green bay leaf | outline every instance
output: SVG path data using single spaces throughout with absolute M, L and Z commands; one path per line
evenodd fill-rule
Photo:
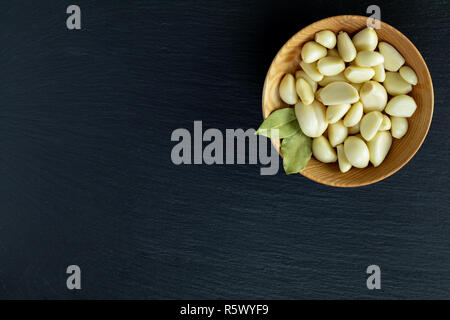
M 289 137 L 300 131 L 300 128 L 296 117 L 294 108 L 285 108 L 274 111 L 270 114 L 264 121 L 255 133 L 271 138 L 280 138 L 280 139 Z
M 304 169 L 311 157 L 312 153 L 312 139 L 305 135 L 301 130 L 293 135 L 289 137 L 282 140 L 281 147 L 281 152 L 283 156 L 283 167 L 287 175 L 288 174 L 297 173 Z

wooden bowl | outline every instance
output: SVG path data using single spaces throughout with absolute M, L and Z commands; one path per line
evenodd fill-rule
M 362 169 L 353 168 L 346 173 L 341 173 L 337 163 L 329 164 L 321 163 L 312 157 L 305 169 L 299 173 L 310 179 L 323 184 L 339 187 L 356 187 L 375 183 L 390 176 L 404 166 L 414 155 L 418 151 L 426 136 L 432 119 L 434 98 L 432 81 L 426 63 L 419 52 L 409 39 L 396 29 L 380 20 L 381 28 L 376 30 L 379 40 L 388 42 L 400 52 L 406 60 L 405 65 L 411 66 L 417 74 L 418 82 L 410 94 L 415 100 L 418 107 L 413 116 L 408 119 L 409 127 L 407 134 L 401 139 L 393 139 L 393 144 L 385 160 L 380 166 L 375 168 L 369 163 L 369 167 Z M 286 73 L 294 73 L 299 67 L 301 46 L 307 41 L 313 40 L 316 32 L 327 29 L 337 32 L 343 30 L 351 35 L 367 26 L 366 22 L 368 18 L 364 16 L 343 15 L 328 18 L 318 21 L 302 29 L 289 40 L 281 49 L 273 60 L 266 77 L 263 92 L 262 102 L 263 118 L 267 118 L 274 110 L 288 106 L 280 99 L 278 91 L 279 83 Z M 280 140 L 272 139 L 273 144 L 280 153 Z

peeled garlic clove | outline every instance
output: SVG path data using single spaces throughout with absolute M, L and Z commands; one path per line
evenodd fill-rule
M 335 123 L 339 120 L 345 115 L 350 108 L 351 104 L 341 104 L 337 105 L 331 105 L 327 107 L 326 114 L 326 118 L 330 125 L 331 124 Z
M 301 67 L 309 77 L 313 80 L 317 82 L 322 80 L 323 79 L 323 75 L 318 71 L 317 67 L 317 63 L 306 63 L 305 61 L 301 61 L 300 64 Z
M 306 105 L 302 102 L 298 102 L 295 106 L 295 113 L 301 129 L 304 134 L 310 137 L 318 137 L 322 135 L 325 131 L 327 129 L 328 123 L 325 116 L 326 111 L 325 106 L 321 103 L 315 100 L 310 105 Z
M 407 133 L 408 129 L 408 122 L 406 118 L 392 116 L 391 119 L 391 133 L 393 138 L 399 139 L 401 138 Z
M 343 60 L 341 58 L 337 57 L 322 57 L 317 63 L 317 67 L 320 73 L 324 75 L 325 76 L 333 76 L 338 74 L 342 72 L 345 68 L 345 64 Z
M 307 63 L 312 63 L 327 55 L 327 49 L 321 45 L 316 42 L 312 41 L 308 41 L 310 42 L 305 43 L 303 47 L 302 46 L 301 54 L 302 60 L 306 62 Z
M 346 127 L 352 127 L 358 124 L 360 121 L 363 115 L 363 107 L 362 103 L 358 101 L 354 104 L 351 107 L 344 118 L 343 123 Z M 359 132 L 359 127 L 358 130 Z
M 335 47 L 336 43 L 336 36 L 333 31 L 327 30 L 323 30 L 321 31 L 316 33 L 315 36 L 315 41 L 325 47 L 329 49 L 331 49 Z
M 400 76 L 407 82 L 412 85 L 416 85 L 418 81 L 417 75 L 416 74 L 413 69 L 408 66 L 402 66 L 399 71 Z
M 351 135 L 358 134 L 360 131 L 359 121 L 357 124 L 351 127 L 348 127 L 348 134 Z
M 330 143 L 332 147 L 334 147 L 344 142 L 348 135 L 348 128 L 344 126 L 342 120 L 340 120 L 335 123 L 329 125 L 328 128 L 328 138 Z
M 353 103 L 359 100 L 359 95 L 356 89 L 347 82 L 333 82 L 324 87 L 321 91 L 319 96 L 322 102 L 326 105 L 333 105 L 342 104 Z
M 320 81 L 317 83 L 321 86 L 324 87 L 329 84 L 333 82 L 341 81 L 348 82 L 348 81 L 345 77 L 343 72 L 333 76 L 327 76 L 325 77 Z
M 387 115 L 383 114 L 383 120 L 380 126 L 379 131 L 383 131 L 390 130 L 391 128 L 391 121 L 389 117 Z
M 384 58 L 380 53 L 373 51 L 361 51 L 357 53 L 357 54 L 355 61 L 358 66 L 365 67 L 371 67 L 382 64 L 384 62 Z
M 378 47 L 381 54 L 384 58 L 384 66 L 386 70 L 391 71 L 398 71 L 401 66 L 405 63 L 405 60 L 401 54 L 391 45 L 385 42 L 380 42 Z
M 378 111 L 382 111 L 385 107 L 387 103 L 388 96 L 386 90 L 382 85 L 375 81 L 366 81 L 362 86 L 359 92 L 360 94 L 360 99 L 362 103 L 364 108 L 364 112 L 368 112 L 377 110 Z
M 314 138 L 312 142 L 312 152 L 315 158 L 320 161 L 324 163 L 329 163 L 337 161 L 337 156 L 335 151 L 331 146 L 328 140 L 323 136 L 319 136 L 319 137 Z
M 372 111 L 363 116 L 361 120 L 360 127 L 360 131 L 362 136 L 366 141 L 370 141 L 375 135 L 379 129 L 383 120 L 383 115 L 378 111 Z
M 392 98 L 388 103 L 385 109 L 386 113 L 392 116 L 399 117 L 408 117 L 412 116 L 415 111 L 417 107 L 416 103 L 413 98 L 407 95 L 399 95 Z
M 384 64 L 380 64 L 380 65 L 373 66 L 372 68 L 375 72 L 375 74 L 372 79 L 373 80 L 380 82 L 386 81 L 385 80 L 385 73 Z
M 388 72 L 387 71 L 385 80 L 383 84 L 389 94 L 394 96 L 397 95 L 405 94 L 409 93 L 412 89 L 412 88 L 411 84 L 407 82 L 402 78 L 398 72 Z
M 344 31 L 340 31 L 337 38 L 337 46 L 339 54 L 344 61 L 346 62 L 350 62 L 354 60 L 357 54 L 356 49 L 348 34 Z
M 307 81 L 302 78 L 299 78 L 296 82 L 296 91 L 302 102 L 306 105 L 307 105 L 311 104 L 314 100 L 314 93 L 311 87 Z
M 371 68 L 365 67 L 361 67 L 350 65 L 352 66 L 347 67 L 344 72 L 345 77 L 351 82 L 356 83 L 361 83 L 369 80 L 375 75 L 375 71 Z
M 344 143 L 344 151 L 345 155 L 352 166 L 359 168 L 363 168 L 367 166 L 369 162 L 369 151 L 367 146 L 365 142 L 361 138 L 354 136 L 348 136 Z
M 376 134 L 374 138 L 367 143 L 368 148 L 370 157 L 369 156 L 370 161 L 373 165 L 375 167 L 379 166 L 384 160 L 388 153 L 392 144 L 392 139 L 391 135 L 389 131 L 381 131 Z
M 375 50 L 376 47 L 378 43 L 378 37 L 376 32 L 373 28 L 369 27 L 366 28 L 360 31 L 353 37 L 353 41 L 354 45 L 358 51 L 362 51 L 364 50 L 371 51 Z
M 296 104 L 298 100 L 298 99 L 295 86 L 295 79 L 293 75 L 291 74 L 286 74 L 280 83 L 279 88 L 279 93 L 282 100 L 286 103 L 290 105 Z
M 338 52 L 337 49 L 333 48 L 334 49 L 329 49 L 327 55 L 327 56 L 332 57 L 340 57 Z
M 343 173 L 344 173 L 350 170 L 352 166 L 345 155 L 344 149 L 344 145 L 342 144 L 341 144 L 337 146 L 337 154 L 339 166 L 340 171 Z
M 313 92 L 316 92 L 318 86 L 316 82 L 309 77 L 303 70 L 298 70 L 300 71 L 296 71 L 295 76 L 296 79 L 302 78 L 308 82 L 313 90 Z

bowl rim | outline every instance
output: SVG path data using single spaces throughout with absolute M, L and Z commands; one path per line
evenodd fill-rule
M 278 51 L 274 57 L 266 74 L 263 87 L 262 96 L 262 114 L 264 120 L 264 98 L 266 94 L 268 82 L 268 77 L 272 70 L 275 61 L 280 53 L 289 42 L 299 34 L 303 32 L 308 28 L 314 25 L 327 20 L 347 18 L 355 18 L 360 19 L 360 18 L 376 20 L 397 32 L 405 41 L 409 43 L 425 67 L 425 75 L 426 81 L 429 81 L 431 85 L 431 103 L 430 118 L 426 126 L 425 133 L 418 143 L 409 157 L 392 170 L 379 177 L 363 183 L 354 184 L 328 183 L 327 181 L 308 174 L 303 170 L 298 173 L 302 174 L 305 177 L 311 180 L 324 185 L 335 187 L 353 188 L 370 185 L 376 183 L 389 177 L 405 166 L 414 156 L 418 151 L 427 137 L 434 113 L 434 88 L 431 76 L 426 62 L 417 48 L 404 34 L 394 27 L 387 23 L 377 19 L 365 16 L 357 15 L 338 15 L 334 16 L 328 17 L 316 21 L 306 26 L 301 29 L 288 39 Z M 271 142 L 281 157 L 282 157 L 280 150 L 274 143 L 274 142 L 271 138 Z

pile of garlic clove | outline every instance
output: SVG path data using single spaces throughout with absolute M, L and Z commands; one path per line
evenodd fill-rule
M 369 161 L 375 167 L 379 166 L 385 159 L 392 145 L 392 137 L 399 139 L 405 135 L 408 129 L 408 118 L 412 116 L 418 106 L 413 98 L 407 94 L 412 91 L 412 86 L 417 84 L 417 76 L 413 69 L 404 65 L 405 59 L 393 46 L 385 42 L 378 42 L 378 36 L 373 28 L 368 27 L 355 34 L 352 39 L 344 30 L 337 34 L 327 29 L 315 34 L 315 40 L 307 42 L 302 46 L 300 68 L 294 75 L 286 74 L 280 83 L 279 92 L 281 99 L 289 105 L 295 105 L 295 113 L 302 132 L 313 139 L 312 146 L 313 157 L 324 163 L 338 162 L 340 171 L 345 173 L 353 167 L 360 168 L 368 167 Z

